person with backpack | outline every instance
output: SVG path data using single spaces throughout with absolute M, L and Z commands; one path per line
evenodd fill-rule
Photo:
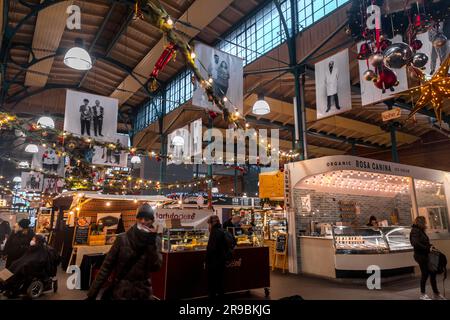
M 99 272 L 89 290 L 87 296 L 87 300 L 95 300 L 99 292 L 110 278 L 109 284 L 102 295 L 102 300 L 153 300 L 153 293 L 150 273 L 158 271 L 162 265 L 162 242 L 153 225 L 155 220 L 154 212 L 152 208 L 149 204 L 144 204 L 137 209 L 136 220 L 136 224 L 126 232 L 118 235 L 113 245 L 103 263 Z
M 435 300 L 446 300 L 446 298 L 440 294 L 439 290 L 437 286 L 436 277 L 436 272 L 429 271 L 429 255 L 433 248 L 433 247 L 425 231 L 427 227 L 425 217 L 421 216 L 417 216 L 415 220 L 411 230 L 410 237 L 410 242 L 414 249 L 414 259 L 419 265 L 421 273 L 420 288 L 421 291 L 420 300 L 433 300 L 426 293 L 426 283 L 429 277 Z
M 208 295 L 211 300 L 223 299 L 224 293 L 224 278 L 226 263 L 231 259 L 234 240 L 233 236 L 223 229 L 218 216 L 212 215 L 208 220 L 209 237 L 206 254 L 206 264 L 208 287 Z

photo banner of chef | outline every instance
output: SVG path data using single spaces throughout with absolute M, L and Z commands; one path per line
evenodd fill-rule
M 382 101 L 388 99 L 392 96 L 397 94 L 408 89 L 407 74 L 405 66 L 400 69 L 396 69 L 392 71 L 397 75 L 398 86 L 394 86 L 383 93 L 382 89 L 377 88 L 373 82 L 364 79 L 364 74 L 368 69 L 373 70 L 374 68 L 365 60 L 358 60 L 360 83 L 362 104 L 363 106 L 371 104 Z M 402 42 L 402 36 L 398 35 L 393 38 L 389 40 L 393 43 L 397 43 Z M 359 42 L 357 45 L 357 52 L 360 52 L 360 48 L 364 42 Z
M 202 126 L 202 119 L 200 118 L 190 124 L 191 149 L 190 152 L 191 156 L 198 157 L 202 157 L 202 151 L 203 153 L 202 144 L 203 133 Z
M 325 118 L 351 110 L 352 106 L 351 101 L 350 74 L 349 67 L 349 57 L 348 48 L 315 64 L 316 99 L 317 119 Z
M 243 61 L 242 59 L 196 41 L 195 46 L 196 59 L 195 63 L 201 74 L 206 81 L 212 79 L 211 85 L 216 96 L 221 99 L 227 97 L 225 105 L 230 112 L 234 112 L 236 107 L 241 114 L 243 113 Z M 196 106 L 217 112 L 221 111 L 209 101 L 204 89 L 197 83 L 194 86 L 194 91 L 192 100 L 192 104 Z
M 98 146 L 94 146 L 93 151 L 91 163 L 97 165 L 101 165 L 119 167 L 127 167 L 128 157 L 128 153 L 118 150 L 112 149 L 107 146 L 103 147 Z M 130 140 L 128 135 L 120 134 L 116 134 L 112 139 L 111 137 L 111 142 L 117 145 L 120 144 L 124 148 L 128 148 L 130 145 Z
M 205 209 L 198 209 L 192 208 L 192 209 L 184 207 L 184 210 L 176 209 L 169 209 L 157 208 L 156 210 L 155 223 L 158 227 L 160 231 L 166 227 L 166 221 L 169 220 L 176 219 L 180 220 L 182 226 L 193 227 L 197 229 L 207 229 L 208 227 L 207 221 L 210 216 L 214 214 L 214 211 Z
M 189 163 L 191 162 L 190 143 L 190 137 L 189 126 L 185 126 L 185 127 L 177 129 L 168 135 L 168 141 L 167 139 L 168 149 L 167 147 L 169 159 L 167 161 L 167 165 L 174 164 Z
M 59 157 L 54 149 L 49 147 L 45 148 L 41 146 L 38 147 L 38 152 L 33 155 L 31 166 L 31 169 L 36 171 L 43 170 L 47 172 L 55 174 L 61 177 L 65 177 L 64 176 L 65 157 Z
M 416 39 L 422 41 L 422 47 L 416 52 L 420 53 L 424 53 L 428 57 L 427 61 L 425 65 L 425 74 L 432 76 L 438 70 L 441 64 L 450 53 L 450 28 L 444 28 L 444 24 L 450 25 L 450 18 L 447 18 L 445 22 L 441 22 L 435 27 L 430 28 L 427 32 L 421 33 L 417 35 Z M 439 47 L 433 47 L 432 41 L 436 40 L 438 36 L 442 35 L 442 34 L 446 36 L 447 40 L 444 44 Z
M 21 175 L 21 189 L 26 191 L 33 192 L 38 192 L 42 191 L 43 186 L 44 182 L 44 176 L 42 173 L 34 172 L 22 172 Z
M 67 90 L 66 97 L 65 115 L 64 124 L 64 130 L 78 136 L 95 138 L 96 140 L 113 142 L 117 132 L 118 104 L 118 100 L 113 98 L 81 92 L 71 90 Z

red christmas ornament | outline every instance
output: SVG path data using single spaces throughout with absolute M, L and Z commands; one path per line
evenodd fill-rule
M 388 47 L 393 43 L 389 40 L 385 39 L 380 42 L 380 51 L 383 52 L 388 48 L 386 47 Z
M 384 91 L 393 87 L 394 86 L 398 85 L 397 77 L 395 73 L 391 70 L 387 68 L 383 68 L 380 72 L 378 78 L 376 82 L 374 82 L 376 87 Z
M 43 158 L 48 158 L 48 154 L 46 151 L 43 155 Z
M 215 119 L 218 115 L 216 112 L 212 111 L 208 111 L 209 117 L 213 119 Z
M 160 160 L 162 159 L 158 156 L 156 156 L 157 163 L 158 162 L 162 161 Z
M 416 39 L 412 41 L 410 45 L 412 49 L 417 51 L 417 50 L 421 49 L 423 45 L 422 41 L 421 41 L 417 39 Z
M 363 43 L 360 48 L 357 58 L 357 59 L 361 60 L 365 60 L 369 58 L 369 57 L 372 53 L 372 51 L 368 43 Z

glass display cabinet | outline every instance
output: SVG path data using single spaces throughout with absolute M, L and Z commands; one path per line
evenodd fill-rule
M 336 254 L 364 254 L 385 253 L 405 251 L 409 251 L 413 249 L 409 240 L 410 227 L 378 227 L 380 228 L 365 227 L 333 226 L 333 240 Z
M 208 241 L 208 230 L 204 229 L 170 229 L 166 228 L 163 230 L 162 243 L 162 247 L 164 252 L 189 251 L 198 250 L 202 250 L 206 249 Z

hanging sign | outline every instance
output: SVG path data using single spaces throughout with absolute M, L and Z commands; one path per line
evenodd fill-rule
M 382 120 L 385 122 L 388 121 L 402 117 L 401 116 L 401 108 L 393 108 L 392 110 L 388 110 L 384 112 L 381 113 Z

